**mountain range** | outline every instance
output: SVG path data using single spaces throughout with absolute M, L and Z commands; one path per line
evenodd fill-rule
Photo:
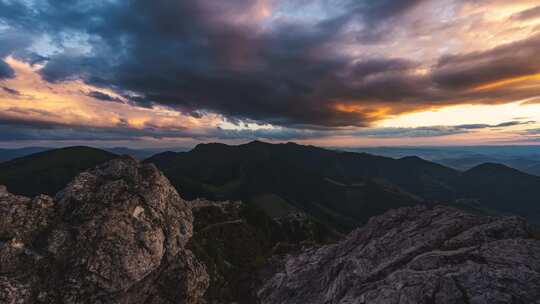
M 534 175 L 540 176 L 540 147 L 535 145 L 527 146 L 474 146 L 428 147 L 382 147 L 360 148 L 335 148 L 352 152 L 362 152 L 396 158 L 400 158 L 406 156 L 415 155 L 427 160 L 435 162 L 461 171 L 465 171 L 487 162 L 502 164 L 515 169 Z
M 160 153 L 146 159 L 144 163 L 153 163 L 162 171 L 184 198 L 190 200 L 200 197 L 213 200 L 242 200 L 263 210 L 270 216 L 280 216 L 297 211 L 303 211 L 317 220 L 338 230 L 347 231 L 364 223 L 372 216 L 381 214 L 390 209 L 421 204 L 430 205 L 440 203 L 489 214 L 515 214 L 527 217 L 533 223 L 540 223 L 540 178 L 499 164 L 490 163 L 482 164 L 465 171 L 461 171 L 416 157 L 389 158 L 365 153 L 345 152 L 289 143 L 283 144 L 272 144 L 256 141 L 236 146 L 221 144 L 200 144 L 190 151 Z M 97 149 L 85 147 L 71 147 L 47 151 L 0 163 L 0 184 L 5 184 L 11 192 L 32 196 L 41 193 L 53 195 L 81 171 L 113 158 L 115 154 Z
M 439 146 L 435 147 L 369 147 L 361 148 L 339 147 L 333 147 L 328 149 L 343 151 L 365 153 L 395 158 L 400 158 L 413 155 L 461 171 L 465 171 L 481 164 L 489 162 L 502 164 L 529 174 L 540 176 L 540 148 L 536 146 L 469 146 L 465 147 L 455 146 L 446 147 Z M 187 152 L 193 148 L 187 147 L 161 148 L 138 148 L 116 147 L 102 147 L 101 149 L 119 155 L 129 155 L 139 160 L 143 160 L 159 153 L 170 151 L 177 151 Z M 26 147 L 18 148 L 0 149 L 0 163 L 28 155 L 53 149 L 46 147 Z
M 151 156 L 162 152 L 171 150 L 172 149 L 158 148 L 151 148 L 135 149 L 124 147 L 103 147 L 98 149 L 119 155 L 128 155 L 133 157 L 139 160 L 143 160 Z M 23 148 L 6 148 L 0 149 L 0 163 L 12 160 L 18 158 L 33 154 L 50 150 L 54 150 L 58 148 L 42 147 L 25 147 Z M 187 151 L 191 148 L 181 147 L 175 147 L 172 151 Z

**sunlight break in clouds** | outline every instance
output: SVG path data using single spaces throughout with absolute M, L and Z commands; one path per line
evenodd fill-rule
M 255 130 L 265 127 L 255 124 L 248 124 L 242 125 L 230 123 L 218 114 L 205 113 L 197 116 L 186 114 L 174 109 L 156 104 L 147 107 L 143 107 L 133 103 L 127 97 L 116 94 L 113 90 L 99 88 L 85 84 L 81 80 L 66 81 L 51 83 L 45 81 L 38 73 L 41 66 L 37 65 L 33 66 L 8 56 L 5 61 L 15 70 L 16 77 L 3 81 L 0 91 L 0 121 L 12 123 L 20 122 L 45 127 L 61 126 L 65 127 L 106 129 L 113 133 L 115 128 L 142 132 L 137 137 L 179 138 L 200 136 L 212 138 L 212 133 L 217 128 L 235 130 L 241 130 L 248 127 Z
M 17 77 L 2 82 L 4 86 L 19 93 L 14 95 L 6 91 L 0 91 L 0 106 L 2 119 L 16 119 L 55 124 L 75 125 L 93 127 L 109 127 L 122 126 L 139 129 L 149 126 L 167 129 L 176 129 L 199 128 L 203 126 L 216 126 L 220 121 L 215 115 L 205 116 L 198 118 L 186 115 L 168 108 L 158 106 L 147 108 L 131 105 L 126 98 L 122 97 L 110 90 L 97 88 L 86 84 L 79 80 L 51 83 L 45 82 L 37 72 L 40 67 L 27 64 L 10 57 L 5 61 L 15 70 Z M 88 95 L 92 92 L 100 92 L 115 99 L 110 101 L 98 100 Z
M 276 141 L 316 142 L 321 145 L 470 144 L 527 143 L 535 140 L 540 116 L 537 104 L 540 94 L 540 7 L 538 1 L 464 0 L 359 1 L 345 0 L 292 1 L 288 0 L 176 1 L 98 1 L 78 0 L 62 5 L 54 1 L 0 1 L 0 143 L 46 139 L 52 142 L 72 140 L 137 141 L 136 145 L 169 145 L 179 141 L 243 141 L 259 138 Z

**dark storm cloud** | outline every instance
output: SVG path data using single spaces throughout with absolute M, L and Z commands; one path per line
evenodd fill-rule
M 535 121 L 522 121 L 516 120 L 514 121 L 510 121 L 504 122 L 497 124 L 467 124 L 459 125 L 455 126 L 455 128 L 467 130 L 481 129 L 492 128 L 503 128 L 515 126 L 533 124 L 537 122 Z
M 1 87 L 4 91 L 12 95 L 15 95 L 18 96 L 22 94 L 18 91 L 14 89 L 7 87 L 3 86 L 5 87 Z
M 492 127 L 498 128 L 499 127 L 509 127 L 513 126 L 522 125 L 533 124 L 537 122 L 535 121 L 509 121 L 507 122 L 499 123 L 499 124 L 491 126 Z
M 376 22 L 399 15 L 414 7 L 425 0 L 402 0 L 398 1 L 390 0 L 380 0 L 378 1 L 354 1 L 353 4 L 362 15 L 369 20 L 373 22 Z
M 387 73 L 391 72 L 398 73 L 403 72 L 409 70 L 418 66 L 419 65 L 408 60 L 400 59 L 387 59 L 381 58 L 379 59 L 374 59 L 362 61 L 355 63 L 353 67 L 353 70 L 355 74 L 354 76 L 361 78 L 371 75 L 382 73 Z
M 122 100 L 116 97 L 106 94 L 102 92 L 96 91 L 92 91 L 87 94 L 89 96 L 103 101 L 116 102 L 122 103 Z
M 484 52 L 478 52 L 460 55 L 445 56 L 440 59 L 436 67 L 433 77 L 436 83 L 444 87 L 455 89 L 471 88 L 476 86 L 510 78 L 528 75 L 540 72 L 540 62 L 537 58 L 540 51 L 540 34 L 525 40 L 500 46 Z
M 265 129 L 251 130 L 247 129 L 237 130 L 229 130 L 218 128 L 212 133 L 212 137 L 222 139 L 249 139 L 254 140 L 258 139 L 277 140 L 285 141 L 286 140 L 297 140 L 319 138 L 327 137 L 332 135 L 332 131 L 306 130 L 286 128 L 272 129 Z
M 22 24 L 30 26 L 34 22 L 31 18 L 33 14 L 31 10 L 29 10 L 27 6 L 21 1 L 14 1 L 0 0 L 0 19 L 4 19 L 12 21 L 15 21 L 16 24 Z
M 388 138 L 411 137 L 435 137 L 453 135 L 467 133 L 477 130 L 493 128 L 503 128 L 521 125 L 533 124 L 536 121 L 510 121 L 497 124 L 468 124 L 449 126 L 428 126 L 422 127 L 400 128 L 374 128 L 352 132 L 351 135 L 358 136 L 364 136 L 378 138 Z
M 59 4 L 52 1 L 35 13 L 38 26 L 51 35 L 69 30 L 91 34 L 95 42 L 91 54 L 82 55 L 71 52 L 64 52 L 51 57 L 41 72 L 45 79 L 52 82 L 80 78 L 93 84 L 120 88 L 141 94 L 146 100 L 193 109 L 215 111 L 234 118 L 251 119 L 283 125 L 325 125 L 329 126 L 364 125 L 365 118 L 356 113 L 341 113 L 333 110 L 331 100 L 341 88 L 351 91 L 355 88 L 343 88 L 342 80 L 338 75 L 350 68 L 352 59 L 321 51 L 323 45 L 331 42 L 347 20 L 362 13 L 371 17 L 379 15 L 383 19 L 397 14 L 414 3 L 393 5 L 388 1 L 375 5 L 358 5 L 346 15 L 319 23 L 312 28 L 295 25 L 284 25 L 264 34 L 257 34 L 252 27 L 224 22 L 221 18 L 231 16 L 252 5 L 253 1 L 241 0 L 228 1 L 225 12 L 216 9 L 216 2 L 208 1 L 125 1 L 106 6 L 102 3 L 82 1 Z M 382 72 L 385 68 L 393 70 L 405 68 L 406 63 L 395 59 L 378 59 L 373 62 L 364 61 L 354 66 L 355 72 L 349 77 L 358 77 L 372 73 Z M 367 91 L 377 96 L 377 90 L 368 85 Z M 23 25 L 18 18 L 9 21 Z M 138 12 L 139 18 L 134 18 L 133 12 Z
M 141 107 L 150 108 L 156 103 L 145 97 L 141 96 L 126 94 L 122 96 L 130 102 L 128 103 L 133 104 Z
M 30 37 L 26 33 L 22 32 L 12 29 L 11 31 L 7 31 L 3 32 L 0 36 L 0 58 L 3 58 L 14 53 L 18 51 L 23 50 L 28 47 L 31 43 Z
M 71 126 L 49 126 L 51 125 L 37 127 L 35 126 L 22 126 L 20 125 L 16 128 L 9 124 L 4 124 L 0 123 L 0 141 L 42 140 L 53 141 L 86 140 L 103 140 L 107 141 L 126 140 L 136 140 L 140 138 L 140 134 L 131 129 L 113 128 L 98 128 Z
M 406 137 L 404 138 L 417 137 L 435 137 L 453 135 L 457 134 L 461 134 L 469 132 L 467 129 L 463 129 L 450 126 L 451 127 L 441 126 L 425 126 L 427 127 L 405 128 L 380 128 L 361 130 L 353 133 L 352 135 L 357 136 L 362 136 L 376 138 L 399 138 Z
M 69 53 L 63 53 L 50 57 L 46 60 L 46 65 L 40 71 L 45 80 L 52 82 L 80 79 L 82 78 L 88 82 L 98 83 L 103 82 L 102 74 L 106 73 L 107 60 L 103 58 L 99 58 Z
M 122 140 L 127 139 L 134 140 L 146 137 L 158 138 L 169 137 L 183 137 L 181 132 L 170 130 L 157 130 L 150 127 L 142 129 L 135 129 L 121 123 L 113 127 L 94 127 L 82 125 L 65 124 L 58 122 L 16 118 L 10 117 L 0 117 L 0 141 L 31 140 Z M 55 114 L 49 113 L 39 113 L 42 114 Z
M 0 59 L 0 79 L 11 78 L 15 77 L 15 71 L 4 61 Z
M 112 89 L 123 96 L 132 91 L 131 102 L 148 107 L 155 103 L 175 107 L 195 116 L 202 112 L 217 112 L 233 120 L 250 120 L 294 128 L 339 128 L 345 126 L 365 126 L 380 118 L 371 114 L 380 104 L 391 105 L 394 114 L 430 106 L 464 102 L 495 102 L 508 98 L 527 97 L 527 93 L 469 92 L 470 88 L 495 81 L 539 72 L 540 38 L 535 37 L 482 52 L 446 56 L 424 74 L 414 73 L 421 63 L 398 58 L 358 58 L 338 53 L 348 23 L 362 23 L 362 29 L 352 33 L 357 41 L 375 41 L 389 38 L 392 30 L 399 27 L 395 20 L 423 1 L 419 0 L 389 1 L 344 1 L 346 9 L 343 13 L 308 26 L 294 23 L 278 24 L 264 31 L 249 22 L 235 22 L 237 16 L 245 14 L 254 19 L 255 0 L 211 1 L 134 0 L 128 1 L 42 1 L 31 9 L 22 4 L 0 0 L 0 18 L 12 27 L 26 32 L 47 34 L 64 51 L 37 60 L 47 63 L 40 72 L 47 81 L 54 82 L 79 78 L 91 84 Z M 70 49 L 66 40 L 79 38 L 88 42 L 84 51 Z M 11 45 L 20 45 L 3 51 L 4 56 L 26 41 L 13 33 L 11 38 L 2 40 Z M 365 106 L 361 109 L 339 110 L 338 104 Z M 108 101 L 112 98 L 95 93 L 95 98 Z
M 147 124 L 142 128 L 133 128 L 125 121 L 120 121 L 115 127 L 96 127 L 81 125 L 66 124 L 55 122 L 43 121 L 27 119 L 27 120 L 8 117 L 0 117 L 0 141 L 39 140 L 67 141 L 74 140 L 101 140 L 106 141 L 129 140 L 143 140 L 148 138 L 159 139 L 177 139 L 186 138 L 202 140 L 216 139 L 220 140 L 243 139 L 261 139 L 284 140 L 318 138 L 331 135 L 331 132 L 293 129 L 268 129 L 250 130 L 246 129 L 236 130 L 217 128 L 201 132 L 185 129 L 169 129 Z
M 107 141 L 128 140 L 142 140 L 146 138 L 162 139 L 166 138 L 170 139 L 189 138 L 203 140 L 214 139 L 223 140 L 246 139 L 291 140 L 322 138 L 334 135 L 333 131 L 322 131 L 291 129 L 279 129 L 273 130 L 269 129 L 251 130 L 230 130 L 218 128 L 210 132 L 203 134 L 186 131 L 161 130 L 149 128 L 137 129 L 119 125 L 114 127 L 101 128 L 95 127 L 66 125 L 60 124 L 30 121 L 24 122 L 0 119 L 0 141 L 39 140 L 62 140 L 66 141 L 75 140 L 103 140 Z M 344 132 L 340 135 L 353 136 L 359 136 L 377 138 L 429 137 L 436 137 L 467 133 L 469 130 L 453 127 L 429 126 L 414 128 L 378 128 L 352 132 Z

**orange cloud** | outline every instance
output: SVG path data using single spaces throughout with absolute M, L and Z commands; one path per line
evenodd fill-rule
M 521 82 L 532 80 L 540 80 L 540 73 L 529 75 L 517 77 L 502 80 L 478 86 L 473 89 L 475 91 L 480 91 L 492 89 L 501 87 L 516 83 Z
M 39 66 L 33 66 L 8 56 L 5 61 L 16 71 L 16 77 L 2 82 L 2 86 L 10 89 L 8 90 L 0 90 L 0 118 L 5 119 L 90 127 L 115 127 L 119 126 L 137 129 L 142 129 L 148 127 L 173 130 L 214 128 L 224 121 L 219 115 L 211 114 L 196 118 L 173 109 L 161 106 L 155 106 L 151 108 L 140 107 L 128 102 L 125 98 L 110 90 L 99 88 L 86 84 L 81 81 L 68 81 L 57 83 L 50 83 L 43 80 L 39 74 Z M 90 92 L 100 92 L 114 98 L 120 102 L 109 102 L 97 99 L 89 95 Z M 20 92 L 14 95 L 9 90 Z
M 353 104 L 340 103 L 334 104 L 334 110 L 340 112 L 358 114 L 362 119 L 370 121 L 380 120 L 385 118 L 392 113 L 392 109 L 386 106 L 380 105 L 372 106 L 368 106 L 357 104 L 351 103 Z

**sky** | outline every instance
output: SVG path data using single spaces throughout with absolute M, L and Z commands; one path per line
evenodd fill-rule
M 0 0 L 0 147 L 88 145 L 137 147 L 141 148 L 191 146 L 200 142 L 240 143 L 256 139 L 274 142 L 290 141 L 325 146 L 511 145 L 540 144 L 540 3 L 536 0 L 226 0 Z

